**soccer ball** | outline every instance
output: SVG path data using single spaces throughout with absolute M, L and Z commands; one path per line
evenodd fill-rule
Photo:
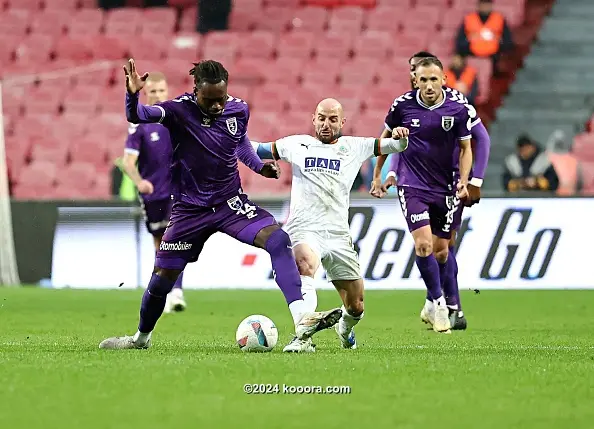
M 273 321 L 264 315 L 251 315 L 241 321 L 236 332 L 236 341 L 242 351 L 247 352 L 269 352 L 274 348 L 278 340 L 278 331 Z

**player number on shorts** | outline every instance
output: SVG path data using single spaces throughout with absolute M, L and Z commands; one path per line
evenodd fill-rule
M 249 220 L 257 216 L 256 207 L 245 202 L 243 207 L 238 209 L 237 214 L 241 214 L 246 216 Z

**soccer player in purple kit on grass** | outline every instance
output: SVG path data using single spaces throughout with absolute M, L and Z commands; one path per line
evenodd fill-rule
M 409 149 L 401 154 L 397 172 L 399 177 L 398 192 L 401 208 L 415 243 L 416 263 L 435 307 L 433 325 L 434 332 L 450 333 L 451 324 L 440 280 L 448 255 L 448 247 L 454 215 L 461 201 L 468 196 L 467 185 L 472 164 L 471 139 L 471 124 L 476 118 L 476 112 L 471 105 L 451 100 L 444 89 L 445 76 L 441 62 L 436 58 L 424 58 L 416 65 L 416 82 L 419 89 L 405 94 L 395 100 L 385 119 L 385 126 L 394 138 L 409 137 Z M 454 188 L 452 156 L 460 148 L 460 179 Z
M 125 172 L 137 187 L 148 232 L 152 234 L 156 253 L 158 250 L 166 227 L 169 221 L 173 202 L 171 196 L 171 169 L 173 149 L 168 129 L 159 123 L 135 124 L 130 123 L 124 151 L 123 166 Z M 144 88 L 148 106 L 168 100 L 168 87 L 165 75 L 159 72 L 150 72 Z M 182 289 L 183 271 L 178 277 L 171 292 L 167 295 L 166 304 L 164 312 L 183 311 L 186 307 Z
M 195 63 L 189 74 L 194 77 L 194 90 L 175 99 L 151 106 L 138 104 L 138 93 L 144 86 L 149 73 L 139 75 L 132 58 L 124 68 L 126 76 L 126 112 L 129 123 L 161 123 L 167 128 L 175 145 L 173 157 L 173 185 L 174 203 L 170 220 L 158 252 L 152 277 L 142 299 L 138 329 L 135 335 L 106 338 L 98 347 L 109 349 L 142 349 L 150 347 L 152 333 L 165 305 L 165 298 L 187 263 L 196 261 L 207 239 L 216 232 L 223 232 L 243 242 L 266 250 L 270 255 L 275 278 L 291 311 L 303 314 L 295 324 L 295 336 L 305 340 L 320 330 L 335 326 L 342 314 L 340 307 L 323 312 L 298 311 L 306 308 L 301 291 L 301 280 L 292 252 L 289 236 L 280 227 L 271 214 L 252 203 L 242 191 L 237 165 L 238 159 L 251 169 L 267 178 L 279 178 L 279 172 L 276 162 L 263 163 L 255 152 L 247 135 L 249 108 L 243 100 L 231 97 L 227 92 L 228 74 L 225 68 L 216 61 L 206 60 Z
M 457 278 L 458 268 L 456 257 L 456 232 L 461 225 L 464 206 L 472 206 L 480 201 L 480 192 L 489 157 L 490 147 L 490 137 L 484 125 L 478 117 L 472 123 L 471 135 L 474 141 L 472 149 L 474 157 L 474 169 L 471 169 L 468 187 L 469 196 L 455 213 L 451 228 L 452 232 L 450 239 L 447 260 L 440 267 L 442 289 L 446 296 L 446 302 L 449 309 L 451 326 L 453 330 L 463 330 L 467 328 L 467 321 L 462 310 Z M 390 187 L 397 185 L 396 173 L 400 159 L 398 154 L 392 154 L 390 171 L 385 182 L 380 185 L 380 175 L 386 156 L 378 158 L 377 168 L 374 172 L 375 182 L 372 186 L 371 193 L 374 197 L 382 198 Z M 411 89 L 416 89 L 415 72 L 417 63 L 424 58 L 436 58 L 436 56 L 428 52 L 422 51 L 413 55 L 409 60 Z M 434 317 L 434 303 L 428 291 L 421 315 L 421 321 L 432 325 Z M 445 87 L 446 93 L 459 103 L 463 100 L 467 104 L 467 100 L 462 98 L 460 93 L 450 88 Z M 454 168 L 454 183 L 458 180 L 459 176 L 458 166 L 459 154 L 457 150 L 453 156 Z M 384 134 L 388 135 L 389 131 L 385 130 Z

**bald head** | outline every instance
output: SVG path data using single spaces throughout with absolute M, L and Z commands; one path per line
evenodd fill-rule
M 332 143 L 340 137 L 342 128 L 345 122 L 343 107 L 336 99 L 328 98 L 323 100 L 319 103 L 313 116 L 313 122 L 317 138 L 324 143 Z

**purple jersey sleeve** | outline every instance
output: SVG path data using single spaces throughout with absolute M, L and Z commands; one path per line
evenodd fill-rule
M 126 152 L 138 155 L 140 151 L 142 139 L 142 129 L 136 124 L 129 124 L 128 131 L 128 135 L 125 144 L 125 152 Z
M 398 153 L 392 153 L 390 156 L 390 170 L 388 171 L 396 173 L 397 172 L 400 159 L 400 154 Z
M 403 96 L 399 98 L 395 99 L 385 119 L 385 128 L 390 131 L 397 127 L 401 125 L 401 116 L 399 108 L 399 102 L 404 101 Z
M 236 150 L 236 154 L 239 160 L 253 171 L 258 173 L 263 169 L 264 163 L 257 154 L 252 145 L 246 133 L 239 143 Z
M 139 103 L 139 93 L 133 94 L 126 92 L 126 116 L 128 121 L 135 124 L 144 123 L 162 123 L 166 117 L 167 113 L 171 116 L 171 112 L 167 112 L 167 102 L 151 106 L 144 105 Z
M 474 166 L 473 177 L 483 179 L 485 174 L 489 158 L 491 141 L 490 142 L 490 137 L 483 123 L 479 121 L 472 129 L 472 136 L 475 141 L 474 154 Z
M 471 138 L 472 123 L 476 120 L 477 114 L 476 110 L 473 106 L 469 104 L 465 104 L 465 109 L 462 109 L 458 115 L 457 121 L 455 123 L 456 135 L 457 139 L 462 140 Z

